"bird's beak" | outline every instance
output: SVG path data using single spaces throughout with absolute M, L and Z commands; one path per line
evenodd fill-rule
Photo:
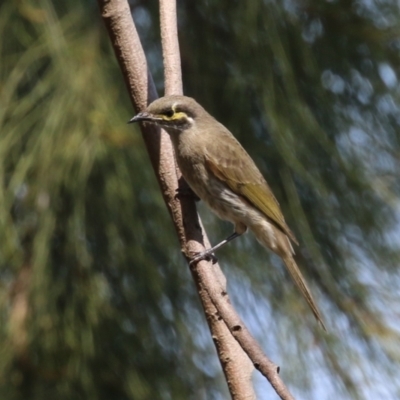
M 151 114 L 147 112 L 143 112 L 139 113 L 127 122 L 130 123 L 134 123 L 142 121 L 146 121 L 151 122 L 156 120 L 156 118 Z

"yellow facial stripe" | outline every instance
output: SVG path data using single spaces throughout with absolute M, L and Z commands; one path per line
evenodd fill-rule
M 172 121 L 176 120 L 187 119 L 188 118 L 186 113 L 182 112 L 176 112 L 170 117 L 169 117 L 165 115 L 160 115 L 161 118 L 167 121 Z

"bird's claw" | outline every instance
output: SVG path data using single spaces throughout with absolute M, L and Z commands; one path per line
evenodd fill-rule
M 217 257 L 212 253 L 209 253 L 206 251 L 203 252 L 195 253 L 193 258 L 190 260 L 189 265 L 191 266 L 197 263 L 202 260 L 212 261 L 212 264 L 216 264 L 218 261 Z

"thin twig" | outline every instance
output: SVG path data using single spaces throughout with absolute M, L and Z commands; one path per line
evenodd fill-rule
M 165 91 L 165 96 L 172 95 L 183 95 L 181 68 L 181 64 L 178 35 L 177 23 L 176 0 L 159 0 L 160 10 L 160 26 L 163 57 Z

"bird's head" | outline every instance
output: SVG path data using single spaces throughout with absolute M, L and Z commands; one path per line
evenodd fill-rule
M 193 99 L 189 97 L 173 95 L 160 98 L 151 103 L 143 112 L 139 113 L 130 120 L 129 123 L 139 122 L 141 121 L 154 124 L 166 129 L 169 133 L 178 131 L 183 131 L 193 127 L 198 117 L 207 112 Z

